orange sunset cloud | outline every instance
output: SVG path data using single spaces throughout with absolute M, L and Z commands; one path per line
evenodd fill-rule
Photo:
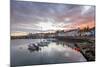
M 80 23 L 82 22 L 78 23 L 72 23 L 68 25 L 66 25 L 63 27 L 67 29 L 65 30 L 71 29 L 75 29 L 79 28 L 82 29 L 86 27 L 92 28 L 95 27 L 95 22 L 93 21 L 89 21 L 91 22 Z

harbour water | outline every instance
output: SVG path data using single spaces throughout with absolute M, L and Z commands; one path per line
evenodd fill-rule
M 28 45 L 31 43 L 38 43 L 42 40 L 40 39 L 13 39 L 15 40 L 11 40 L 11 66 L 19 66 L 30 65 L 49 64 L 64 63 L 80 62 L 82 62 L 86 61 L 86 60 L 82 54 L 78 51 L 77 51 L 72 48 L 75 48 L 75 46 L 73 42 L 64 42 L 56 40 L 52 41 L 53 40 L 49 40 L 49 41 L 46 45 L 42 46 L 39 46 L 41 47 L 37 50 L 32 50 L 28 49 Z M 47 40 L 49 39 L 44 39 Z

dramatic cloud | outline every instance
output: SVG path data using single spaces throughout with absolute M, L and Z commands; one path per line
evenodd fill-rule
M 11 32 L 31 32 L 35 33 L 38 32 L 49 31 L 60 30 L 65 29 L 65 30 L 73 28 L 81 27 L 81 23 L 82 25 L 87 24 L 85 25 L 92 24 L 95 22 L 95 8 L 94 6 L 80 5 L 64 4 L 45 3 L 39 2 L 30 2 L 18 1 L 12 0 L 11 3 Z M 89 25 L 90 26 L 92 25 Z

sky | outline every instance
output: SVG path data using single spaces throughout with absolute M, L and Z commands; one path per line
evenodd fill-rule
M 31 33 L 48 32 L 53 32 L 57 30 L 68 30 L 72 29 L 83 28 L 89 26 L 91 28 L 95 26 L 95 6 L 84 5 L 64 4 L 51 3 L 35 2 L 27 2 L 21 1 L 11 0 L 11 34 L 14 35 L 22 35 L 26 34 L 30 32 Z

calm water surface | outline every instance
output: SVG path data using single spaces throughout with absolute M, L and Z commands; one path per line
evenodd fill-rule
M 86 61 L 86 60 L 81 53 L 73 49 L 71 49 L 75 47 L 73 43 L 66 42 L 56 41 L 48 41 L 50 42 L 46 44 L 48 45 L 42 46 L 41 46 L 39 50 L 33 50 L 35 51 L 28 49 L 28 45 L 31 43 L 39 43 L 40 41 L 40 39 L 14 39 L 16 40 L 11 40 L 11 65 L 13 66 L 17 66 L 30 65 L 45 64 L 49 64 L 60 63 L 64 63 L 77 62 Z

